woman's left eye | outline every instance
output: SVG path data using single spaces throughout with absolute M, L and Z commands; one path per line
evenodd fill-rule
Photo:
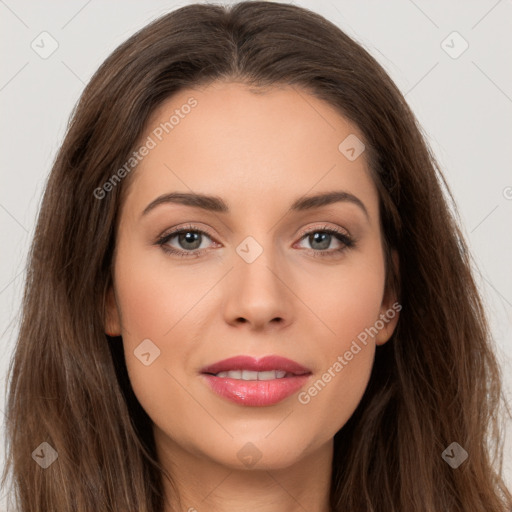
M 332 228 L 325 227 L 323 228 L 317 228 L 309 231 L 302 235 L 301 240 L 306 239 L 313 248 L 313 254 L 316 256 L 322 256 L 326 257 L 330 256 L 334 256 L 350 248 L 355 246 L 355 241 L 350 235 Z M 326 250 L 333 240 L 333 238 L 338 241 L 341 245 L 340 247 L 326 251 Z M 315 249 L 314 245 L 318 245 Z
M 206 237 L 211 239 L 210 235 L 206 232 L 193 226 L 181 228 L 161 237 L 157 242 L 166 253 L 187 257 L 198 257 L 203 252 L 202 241 L 202 237 Z M 316 248 L 312 248 L 314 256 L 334 256 L 355 245 L 354 241 L 348 234 L 329 227 L 323 227 L 310 230 L 302 234 L 300 241 L 305 239 L 312 245 L 320 245 Z M 341 243 L 341 247 L 329 250 L 325 250 L 331 245 L 333 238 Z M 168 243 L 175 238 L 181 247 L 175 247 Z

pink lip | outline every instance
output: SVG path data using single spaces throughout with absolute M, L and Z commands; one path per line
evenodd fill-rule
M 267 356 L 258 360 L 247 356 L 236 356 L 205 367 L 201 370 L 203 377 L 214 392 L 223 397 L 238 404 L 249 406 L 268 406 L 280 402 L 300 389 L 309 378 L 311 374 L 310 370 L 289 359 L 278 356 Z M 223 377 L 217 377 L 213 374 L 229 370 L 244 370 L 259 371 L 284 370 L 290 374 L 283 378 L 264 381 L 247 381 Z
M 248 356 L 235 356 L 215 363 L 202 369 L 200 373 L 206 373 L 215 374 L 222 371 L 239 370 L 264 371 L 277 370 L 283 370 L 297 375 L 301 375 L 306 373 L 310 373 L 310 370 L 291 360 L 280 356 L 268 356 L 258 359 Z

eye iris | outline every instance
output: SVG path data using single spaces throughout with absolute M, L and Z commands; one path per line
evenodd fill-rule
M 197 249 L 200 245 L 200 234 L 196 232 L 187 231 L 178 235 L 180 245 L 181 245 L 183 241 L 187 243 L 196 244 L 196 245 L 192 247 L 188 246 L 190 247 L 185 246 L 185 248 L 192 249 Z
M 322 247 L 315 247 L 318 249 L 326 249 L 329 247 L 331 235 L 329 233 L 321 232 L 315 232 L 315 233 L 309 236 L 310 242 L 313 248 L 316 248 L 313 246 L 313 242 L 320 242 L 321 246 Z

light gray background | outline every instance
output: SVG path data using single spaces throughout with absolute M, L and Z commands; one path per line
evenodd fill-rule
M 512 132 L 512 0 L 450 1 L 395 0 L 384 2 L 365 0 L 295 0 L 296 4 L 312 9 L 336 24 L 365 47 L 384 67 L 401 90 L 422 124 L 425 135 L 440 163 L 457 202 L 463 228 L 479 270 L 477 277 L 489 314 L 508 395 L 512 400 L 512 286 L 511 257 L 512 183 L 511 160 Z M 194 2 L 73 0 L 48 2 L 0 0 L 0 37 L 3 50 L 0 56 L 0 103 L 2 115 L 0 143 L 0 237 L 0 380 L 0 410 L 4 408 L 6 370 L 17 332 L 25 263 L 46 178 L 63 137 L 69 116 L 85 85 L 103 60 L 121 43 L 151 20 L 176 8 Z M 43 60 L 30 46 L 43 31 L 48 31 L 60 46 L 49 58 Z M 505 460 L 507 482 L 512 486 L 512 426 L 509 422 Z M 470 47 L 457 58 L 452 58 L 465 44 L 452 31 L 458 32 Z M 0 461 L 4 461 L 3 428 Z M 34 438 L 32 451 L 43 440 Z M 0 497 L 0 510 L 5 506 Z

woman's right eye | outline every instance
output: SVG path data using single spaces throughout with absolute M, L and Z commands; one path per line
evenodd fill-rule
M 186 257 L 196 257 L 199 255 L 197 251 L 202 252 L 205 247 L 201 248 L 202 242 L 201 238 L 204 237 L 211 238 L 208 233 L 200 229 L 191 226 L 191 227 L 177 229 L 161 237 L 157 242 L 165 252 Z M 177 248 L 169 244 L 170 241 L 175 238 L 180 246 Z

